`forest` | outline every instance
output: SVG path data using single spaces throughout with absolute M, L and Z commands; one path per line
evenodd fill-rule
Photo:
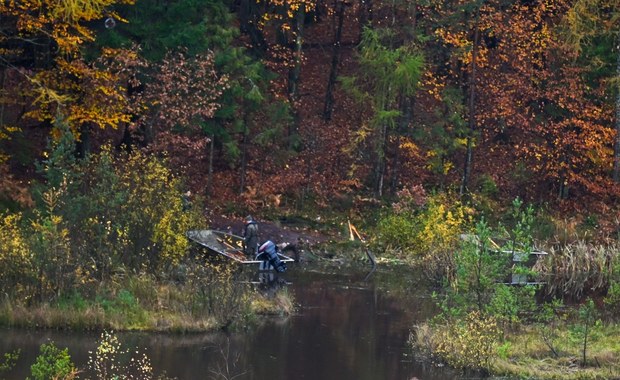
M 491 363 L 493 357 L 509 357 L 508 336 L 542 335 L 545 346 L 560 363 L 564 355 L 555 338 L 569 330 L 581 345 L 579 364 L 620 376 L 616 353 L 608 345 L 595 357 L 588 356 L 587 343 L 594 331 L 609 336 L 618 332 L 613 315 L 620 305 L 620 4 L 617 0 L 392 0 L 19 0 L 0 3 L 0 248 L 0 325 L 193 331 L 229 327 L 248 322 L 257 313 L 289 313 L 293 305 L 286 297 L 250 303 L 251 288 L 219 285 L 231 282 L 235 272 L 224 263 L 200 262 L 184 234 L 191 228 L 207 228 L 215 214 L 237 219 L 250 213 L 266 220 L 296 219 L 317 230 L 341 231 L 349 220 L 368 233 L 367 244 L 383 263 L 396 261 L 423 268 L 428 280 L 444 290 L 437 300 L 442 317 L 417 328 L 411 344 L 458 368 L 504 373 L 525 371 Z M 537 305 L 524 305 L 535 289 L 491 286 L 503 273 L 487 250 L 500 248 L 529 252 L 544 248 L 549 256 L 522 274 L 543 276 L 548 284 Z M 477 245 L 458 236 L 476 236 Z M 521 324 L 533 329 L 519 335 Z M 593 369 L 584 376 L 603 376 Z M 466 358 L 475 349 L 479 356 Z
M 612 214 L 616 204 L 620 171 L 618 132 L 619 93 L 618 5 L 612 0 L 552 1 L 432 1 L 354 2 L 208 1 L 85 1 L 46 3 L 27 1 L 3 4 L 2 11 L 2 199 L 12 209 L 33 204 L 29 181 L 38 176 L 33 163 L 42 160 L 48 138 L 57 141 L 64 127 L 75 137 L 77 158 L 110 145 L 118 150 L 142 149 L 152 155 L 168 154 L 172 169 L 188 178 L 185 186 L 217 205 L 241 201 L 248 209 L 266 205 L 302 209 L 306 202 L 321 207 L 394 198 L 398 191 L 419 185 L 428 190 L 503 200 L 519 197 L 557 211 L 600 218 L 606 232 L 615 232 Z

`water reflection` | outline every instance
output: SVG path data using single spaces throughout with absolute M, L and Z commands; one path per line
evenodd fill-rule
M 224 334 L 187 334 L 183 335 L 134 333 L 118 334 L 122 344 L 127 348 L 144 347 L 158 374 L 164 371 L 170 376 L 180 379 L 214 379 L 218 373 L 239 379 L 336 379 L 340 380 L 413 379 L 457 379 L 445 370 L 426 367 L 409 359 L 406 341 L 412 324 L 427 317 L 434 311 L 427 292 L 412 273 L 380 269 L 367 279 L 365 271 L 344 273 L 338 270 L 328 273 L 307 268 L 292 268 L 284 278 L 298 305 L 296 315 L 286 318 L 268 318 L 257 327 L 247 331 Z M 84 367 L 90 351 L 94 350 L 99 334 L 65 332 L 0 330 L 0 354 L 20 347 L 22 354 L 16 369 L 6 379 L 25 379 L 42 343 L 52 339 L 58 347 L 67 347 L 75 363 L 80 367 Z

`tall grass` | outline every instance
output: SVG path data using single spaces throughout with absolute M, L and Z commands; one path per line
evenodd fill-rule
M 604 294 L 613 280 L 612 276 L 614 272 L 614 266 L 619 262 L 620 252 L 620 247 L 615 243 L 608 245 L 598 245 L 581 241 L 569 244 L 550 248 L 547 255 L 540 258 L 534 266 L 534 270 L 538 272 L 541 279 L 546 282 L 545 290 L 546 294 L 563 297 L 571 297 L 577 300 L 588 294 Z
M 125 273 L 115 275 L 108 281 L 100 283 L 90 296 L 83 296 L 79 289 L 55 302 L 31 305 L 7 297 L 0 304 L 0 325 L 8 326 L 63 329 L 96 330 L 104 329 L 127 330 L 172 331 L 178 332 L 205 331 L 242 325 L 251 320 L 256 313 L 289 315 L 293 311 L 292 300 L 286 291 L 280 290 L 270 297 L 264 297 L 248 284 L 237 280 L 232 269 L 214 268 L 196 263 L 189 264 L 182 279 L 157 279 L 154 275 L 144 274 L 137 275 Z

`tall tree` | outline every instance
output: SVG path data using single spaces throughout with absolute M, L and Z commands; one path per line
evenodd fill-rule
M 202 157 L 205 151 L 209 152 L 209 170 L 207 190 L 212 182 L 213 154 L 213 134 L 205 136 L 205 124 L 214 117 L 215 113 L 221 106 L 219 102 L 222 92 L 227 88 L 228 77 L 216 73 L 213 54 L 189 57 L 182 53 L 169 53 L 164 59 L 153 81 L 148 88 L 147 97 L 156 109 L 155 115 L 151 120 L 159 128 L 157 137 L 154 141 L 152 148 L 172 152 L 191 152 L 198 157 Z M 182 133 L 175 133 L 175 128 L 182 128 Z
M 273 75 L 243 47 L 238 45 L 239 32 L 234 14 L 230 12 L 229 2 L 225 0 L 213 0 L 198 2 L 191 0 L 175 0 L 164 2 L 153 0 L 140 0 L 136 8 L 123 7 L 118 10 L 129 22 L 107 32 L 101 40 L 105 44 L 120 46 L 136 43 L 141 45 L 142 55 L 156 66 L 169 51 L 185 51 L 187 57 L 198 55 L 211 57 L 214 70 L 227 77 L 226 86 L 217 99 L 218 108 L 207 118 L 202 118 L 199 135 L 210 137 L 208 148 L 209 173 L 213 173 L 218 163 L 239 168 L 239 188 L 243 191 L 246 181 L 246 170 L 249 157 L 248 151 L 252 136 L 258 134 L 256 118 L 263 103 L 270 100 L 267 86 Z M 253 0 L 248 5 L 252 11 L 248 16 L 240 9 L 241 17 L 250 17 L 252 20 L 241 20 L 242 26 L 260 32 L 258 28 L 262 7 Z M 174 129 L 176 135 L 195 136 L 198 125 L 178 125 L 165 127 Z M 146 92 L 152 91 L 148 87 L 159 88 L 160 83 L 147 80 L 143 83 Z M 179 100 L 185 102 L 185 109 L 196 106 L 192 103 L 193 95 Z M 155 125 L 156 120 L 151 120 L 147 125 Z M 206 157 L 196 154 L 193 158 Z M 259 39 L 263 40 L 262 34 L 258 34 Z
M 299 93 L 299 87 L 303 58 L 303 48 L 305 27 L 308 17 L 315 9 L 317 4 L 317 0 L 265 0 L 265 7 L 266 11 L 263 15 L 262 27 L 275 33 L 275 44 L 269 47 L 271 55 L 287 73 L 286 94 L 293 116 L 293 121 L 289 129 L 289 148 L 298 151 L 302 148 L 298 133 L 299 129 L 299 107 L 301 107 Z
M 614 153 L 612 178 L 615 183 L 620 183 L 620 3 L 613 0 L 575 0 L 565 16 L 564 23 L 566 27 L 565 37 L 571 47 L 580 53 L 590 72 L 595 72 L 595 76 L 608 88 L 614 100 L 615 112 L 615 124 Z
M 595 100 L 589 92 L 589 86 L 583 79 L 584 69 L 574 62 L 575 53 L 570 51 L 560 40 L 555 27 L 567 10 L 566 2 L 559 0 L 551 2 L 537 2 L 510 5 L 500 12 L 496 11 L 488 14 L 490 34 L 482 39 L 489 50 L 480 73 L 480 109 L 493 112 L 479 112 L 478 116 L 485 128 L 481 137 L 489 155 L 501 151 L 506 162 L 503 172 L 512 173 L 513 179 L 522 166 L 526 168 L 535 175 L 524 174 L 518 191 L 523 195 L 536 193 L 540 196 L 554 192 L 561 198 L 566 198 L 571 188 L 601 193 L 603 183 L 601 174 L 609 157 L 610 129 L 605 127 L 606 117 L 600 102 Z M 505 176 L 495 169 L 495 176 Z
M 81 52 L 82 46 L 95 40 L 95 34 L 89 26 L 98 20 L 103 24 L 104 17 L 119 17 L 106 10 L 115 4 L 131 4 L 133 0 L 34 1 L 26 0 L 17 2 L 3 2 L 0 6 L 0 18 L 1 22 L 0 45 L 3 51 L 0 66 L 4 78 L 9 73 L 18 74 L 19 78 L 10 88 L 3 87 L 2 104 L 9 99 L 11 107 L 20 106 L 26 110 L 20 116 L 51 124 L 60 113 L 78 135 L 84 126 L 116 127 L 120 123 L 128 120 L 128 115 L 124 112 L 125 100 L 122 92 L 115 83 L 115 79 L 108 73 L 84 61 Z M 15 104 L 13 99 L 22 99 L 22 104 Z M 17 124 L 21 120 L 12 120 Z
M 342 31 L 344 18 L 345 6 L 344 0 L 336 0 L 335 21 L 336 25 L 332 51 L 332 58 L 330 67 L 330 71 L 323 110 L 323 119 L 327 121 L 331 120 L 333 108 L 333 90 L 336 83 L 339 62 L 340 60 L 340 54 L 342 38 Z
M 448 47 L 450 69 L 453 73 L 455 79 L 452 85 L 461 88 L 464 94 L 466 117 L 468 121 L 468 129 L 464 138 L 465 151 L 463 168 L 460 187 L 460 194 L 463 195 L 469 191 L 473 162 L 473 150 L 479 139 L 479 135 L 477 115 L 477 91 L 479 83 L 478 75 L 480 60 L 484 60 L 485 50 L 480 44 L 482 32 L 486 27 L 486 17 L 494 8 L 501 5 L 494 2 L 485 2 L 485 0 L 467 0 L 452 2 L 444 6 L 438 4 L 433 7 L 437 18 L 438 26 L 435 35 L 439 38 L 439 42 Z
M 345 79 L 345 84 L 359 95 L 359 101 L 370 103 L 372 111 L 371 120 L 356 133 L 355 143 L 369 142 L 373 148 L 374 158 L 374 165 L 372 185 L 375 196 L 382 196 L 385 182 L 388 142 L 401 114 L 399 101 L 405 97 L 412 96 L 417 88 L 423 65 L 423 57 L 419 52 L 409 46 L 391 47 L 391 39 L 393 35 L 393 30 L 387 29 L 372 29 L 366 28 L 361 42 L 359 55 L 360 73 L 358 77 Z

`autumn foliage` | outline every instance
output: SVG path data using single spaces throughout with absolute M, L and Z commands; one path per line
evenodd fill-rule
M 42 143 L 18 163 L 13 135 L 26 140 L 37 131 L 59 137 L 59 119 L 68 125 L 79 141 L 95 151 L 105 144 L 145 149 L 153 154 L 169 153 L 174 169 L 191 176 L 190 186 L 198 193 L 207 193 L 214 206 L 237 200 L 241 209 L 252 209 L 278 198 L 278 207 L 355 205 L 356 199 L 398 197 L 399 191 L 419 185 L 428 190 L 449 190 L 460 196 L 481 193 L 487 203 L 516 198 L 549 202 L 560 209 L 575 205 L 595 205 L 591 210 L 604 213 L 615 206 L 618 194 L 614 164 L 618 156 L 616 68 L 618 53 L 613 42 L 615 18 L 619 11 L 613 2 L 570 2 L 565 0 L 412 2 L 326 4 L 309 1 L 242 1 L 229 18 L 225 4 L 215 0 L 199 8 L 183 8 L 184 0 L 174 0 L 169 8 L 154 5 L 147 11 L 128 1 L 83 1 L 73 2 L 5 2 L 0 6 L 3 32 L 0 43 L 3 54 L 2 125 L 0 132 L 3 151 L 15 173 L 33 163 Z M 167 31 L 151 14 L 188 20 Z M 324 99 L 330 99 L 333 113 L 328 121 L 323 118 Z M 208 15 L 208 26 L 181 10 Z

